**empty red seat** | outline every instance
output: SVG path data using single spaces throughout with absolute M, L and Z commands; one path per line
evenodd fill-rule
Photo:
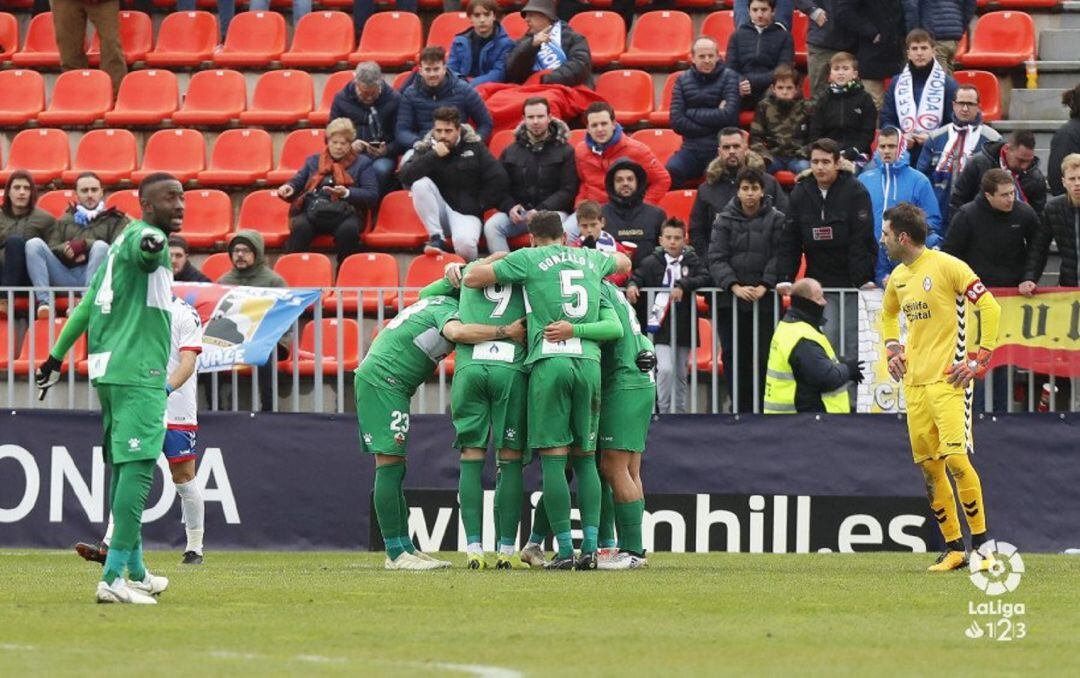
M 506 14 L 501 21 L 502 26 L 512 40 L 517 41 L 528 32 L 528 27 L 520 13 L 512 11 Z
M 634 24 L 628 48 L 618 60 L 621 66 L 674 67 L 677 63 L 689 61 L 690 48 L 693 38 L 693 27 L 691 19 L 686 13 L 679 11 L 660 10 L 641 14 Z
M 123 129 L 98 129 L 87 132 L 79 141 L 72 168 L 62 173 L 61 178 L 64 183 L 74 185 L 78 175 L 84 172 L 91 171 L 99 176 L 103 184 L 113 184 L 129 180 L 137 165 L 137 148 L 135 136 L 130 131 Z
M 446 12 L 437 15 L 431 24 L 428 31 L 426 46 L 442 46 L 449 53 L 450 47 L 454 37 L 459 33 L 471 28 L 471 23 L 465 12 Z
M 105 123 L 111 125 L 152 126 L 160 126 L 163 121 L 170 118 L 179 105 L 179 93 L 177 79 L 171 71 L 156 69 L 130 71 L 124 78 L 121 84 L 114 109 L 104 114 Z
M 36 206 L 45 211 L 58 218 L 73 204 L 77 202 L 77 198 L 74 190 L 68 189 L 59 189 L 45 192 L 39 196 Z
M 0 371 L 6 371 L 10 360 L 10 356 L 14 351 L 14 346 L 10 350 L 8 346 L 10 336 L 13 342 L 14 333 L 9 331 L 9 320 L 7 316 L 0 316 Z M 6 302 L 6 293 L 4 297 Z
M 30 172 L 37 184 L 44 184 L 59 179 L 62 172 L 70 167 L 70 148 L 66 133 L 58 129 L 32 129 L 19 132 L 11 142 L 6 168 L 0 174 L 0 184 L 4 184 L 14 169 L 22 169 Z
M 183 183 L 194 181 L 201 170 L 205 169 L 205 146 L 201 133 L 188 129 L 168 129 L 155 132 L 146 142 L 141 167 L 132 174 L 132 181 L 137 184 L 154 172 L 168 172 Z
M 280 126 L 294 125 L 302 120 L 306 120 L 313 107 L 313 85 L 310 75 L 304 71 L 287 69 L 267 72 L 260 76 L 256 84 L 250 107 L 240 114 L 240 122 L 244 125 Z
M 216 15 L 205 11 L 170 12 L 164 19 L 159 27 L 157 43 L 154 48 L 147 56 L 146 61 L 149 66 L 167 67 L 176 66 L 194 67 L 211 60 L 219 40 L 219 29 Z
M 489 149 L 492 155 L 497 159 L 500 157 L 504 149 L 514 143 L 515 139 L 515 130 L 501 130 L 492 135 L 488 145 Z
M 36 371 L 37 367 L 47 356 L 50 348 L 60 334 L 67 321 L 67 317 L 58 317 L 51 319 L 47 318 L 35 319 L 32 338 L 30 330 L 25 333 L 18 358 L 12 361 L 11 367 L 16 375 L 26 375 Z M 72 360 L 78 361 L 86 358 L 86 335 L 82 334 L 65 357 L 61 366 L 61 370 L 66 371 Z M 58 295 L 59 299 L 66 295 Z
M 594 67 L 601 68 L 619 60 L 625 49 L 627 30 L 622 18 L 618 13 L 607 11 L 590 11 L 576 14 L 569 22 L 571 28 L 585 36 L 588 42 Z
M 361 35 L 357 50 L 349 55 L 349 63 L 355 64 L 365 61 L 374 61 L 384 67 L 398 67 L 415 62 L 422 45 L 422 30 L 419 16 L 410 12 L 379 12 L 369 18 Z
M 133 189 L 126 189 L 111 193 L 106 197 L 105 204 L 106 208 L 115 208 L 126 214 L 132 218 L 140 218 L 142 212 L 137 190 Z
M 222 126 L 239 119 L 240 114 L 246 107 L 247 96 L 245 78 L 239 71 L 218 69 L 198 72 L 194 74 L 189 82 L 182 106 L 172 116 L 173 123 L 179 125 L 214 126 Z
M 272 184 L 278 184 L 289 181 L 303 165 L 307 158 L 312 155 L 321 152 L 325 146 L 325 129 L 313 129 L 295 130 L 287 136 L 282 146 L 279 162 L 276 168 L 268 173 L 267 181 Z
M 275 190 L 257 190 L 246 195 L 241 205 L 237 223 L 237 230 L 255 230 L 263 236 L 267 248 L 280 248 L 289 236 L 289 215 L 290 203 L 280 199 Z
M 364 313 L 373 314 L 378 312 L 379 308 L 393 309 L 397 301 L 397 288 L 399 284 L 399 268 L 396 260 L 392 255 L 385 253 L 359 253 L 348 256 L 342 263 L 338 271 L 336 284 L 337 288 L 373 288 L 361 291 L 347 290 L 332 294 L 325 307 L 332 312 L 337 309 L 337 300 L 340 295 L 343 312 L 353 312 L 357 310 L 358 297 L 362 299 L 361 304 Z
M 980 106 L 984 121 L 989 122 L 1000 120 L 1002 116 L 1000 85 L 996 76 L 992 72 L 977 70 L 954 71 L 954 77 L 958 84 L 968 84 L 973 85 L 978 89 Z
M 335 95 L 353 81 L 353 71 L 340 71 L 332 74 L 325 82 L 318 106 L 308 117 L 309 124 L 323 126 L 328 123 L 330 110 Z
M 0 92 L 4 93 L 0 101 L 0 126 L 16 127 L 24 125 L 35 118 L 45 108 L 45 87 L 43 77 L 36 71 L 24 69 L 0 71 Z
M 734 17 L 734 12 L 731 10 L 721 10 L 709 14 L 705 19 L 701 28 L 701 35 L 714 38 L 718 42 L 720 58 L 724 57 L 730 37 L 735 32 Z
M 683 189 L 683 190 L 668 191 L 660 201 L 658 206 L 662 208 L 668 217 L 678 217 L 688 224 L 691 210 L 698 191 L 694 189 Z
M 61 64 L 58 48 L 56 44 L 54 26 L 51 12 L 44 12 L 33 17 L 28 27 L 24 46 L 21 50 L 12 55 L 11 60 L 16 67 L 57 67 Z
M 318 288 L 329 288 L 333 286 L 333 267 L 329 258 L 322 253 L 304 252 L 281 255 L 274 266 L 274 271 L 284 278 L 289 287 Z
M 713 353 L 714 343 L 712 339 L 713 331 L 711 323 L 707 318 L 698 317 L 697 348 L 694 355 L 694 368 L 699 372 L 709 373 L 715 370 L 718 375 L 723 373 L 722 353 L 719 340 L 715 342 L 716 355 L 714 360 Z
M 6 62 L 10 61 L 13 55 L 17 50 L 19 46 L 19 39 L 18 22 L 14 15 L 6 12 L 0 12 L 0 63 Z
M 419 290 L 438 279 L 443 277 L 445 266 L 451 263 L 464 263 L 464 259 L 453 253 L 428 254 L 424 253 L 416 257 L 411 261 L 407 270 L 404 284 L 404 288 L 413 288 L 403 293 L 403 303 L 406 307 L 416 302 L 419 297 Z
M 568 139 L 569 146 L 575 147 L 584 141 L 587 135 L 587 130 L 583 129 L 571 129 Z
M 237 13 L 229 24 L 224 44 L 220 50 L 215 51 L 212 58 L 215 64 L 222 66 L 244 66 L 266 68 L 267 62 L 279 60 L 286 48 L 286 24 L 282 14 L 262 10 Z
M 677 71 L 668 75 L 665 81 L 662 89 L 660 105 L 650 114 L 648 120 L 650 124 L 657 126 L 666 126 L 670 125 L 670 108 L 672 95 L 675 84 L 684 71 Z
M 153 34 L 151 17 L 147 14 L 137 11 L 120 11 L 119 16 L 120 40 L 126 63 L 130 65 L 145 60 L 152 47 L 152 38 Z M 98 66 L 100 62 L 100 36 L 94 31 L 87 54 L 88 61 L 91 66 Z
M 647 72 L 639 70 L 623 69 L 602 73 L 596 80 L 595 91 L 614 108 L 617 121 L 623 125 L 632 125 L 646 121 L 653 108 L 653 95 L 652 78 Z
M 1035 30 L 1034 23 L 1030 15 L 1024 12 L 1012 11 L 998 11 L 984 14 L 977 20 L 966 52 L 957 55 L 956 60 L 966 68 L 1008 68 L 1015 67 L 1035 58 Z
M 208 256 L 202 263 L 201 270 L 210 280 L 215 282 L 233 268 L 227 252 L 218 252 Z
M 377 250 L 392 248 L 411 249 L 420 247 L 429 237 L 425 228 L 414 209 L 409 191 L 395 191 L 385 195 L 381 203 L 377 220 L 372 230 L 363 234 L 363 240 L 370 247 Z
M 339 370 L 348 371 L 355 370 L 359 363 L 360 349 L 360 329 L 356 320 L 349 318 L 322 318 L 321 320 L 308 322 L 302 330 L 296 355 L 278 362 L 278 370 L 291 374 L 294 370 L 294 364 L 300 376 L 310 376 L 316 373 L 317 356 L 316 328 L 321 326 L 321 362 L 323 375 L 336 375 Z
M 272 167 L 273 158 L 271 137 L 266 131 L 258 129 L 235 129 L 226 131 L 219 135 L 214 144 L 208 168 L 199 173 L 198 181 L 203 184 L 243 186 L 253 184 L 264 179 Z
M 223 243 L 232 229 L 232 204 L 228 194 L 219 190 L 202 189 L 184 192 L 185 203 L 184 216 L 180 233 L 192 247 L 203 248 L 210 248 L 219 243 Z
M 51 101 L 47 109 L 38 115 L 38 123 L 44 125 L 64 125 L 79 126 L 88 125 L 100 119 L 112 108 L 113 98 L 113 87 L 109 75 L 103 71 L 87 69 L 67 71 L 61 74 L 54 84 Z
M 681 148 L 683 138 L 671 129 L 645 129 L 632 133 L 631 138 L 638 140 L 650 147 L 661 164 L 666 164 L 668 159 Z
M 335 11 L 310 12 L 301 18 L 294 31 L 290 49 L 280 57 L 282 64 L 288 67 L 327 68 L 347 60 L 354 47 L 354 26 L 352 17 L 343 12 Z

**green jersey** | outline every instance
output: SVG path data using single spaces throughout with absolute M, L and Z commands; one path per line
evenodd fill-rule
M 403 310 L 380 332 L 370 347 L 366 356 L 355 372 L 356 376 L 373 385 L 392 389 L 411 394 L 433 373 L 439 362 L 454 349 L 454 345 L 443 336 L 442 331 L 447 322 L 458 319 L 458 301 L 449 296 L 434 296 L 422 299 Z
M 610 303 L 619 319 L 623 329 L 622 338 L 603 343 L 601 347 L 601 380 L 605 392 L 615 389 L 650 387 L 654 382 L 653 374 L 641 372 L 636 364 L 637 354 L 643 350 L 654 350 L 651 341 L 643 334 L 635 311 L 623 294 L 615 285 L 605 279 L 602 283 L 601 289 L 604 299 Z
M 572 324 L 594 323 L 598 320 L 601 300 L 600 283 L 604 277 L 616 271 L 616 261 L 606 254 L 590 249 L 553 245 L 518 250 L 493 264 L 496 280 L 500 283 L 518 283 L 524 287 L 525 311 L 527 315 L 528 350 L 527 365 L 548 357 L 559 356 L 600 360 L 600 348 L 595 342 L 575 337 L 562 342 L 549 342 L 543 339 L 543 330 L 550 323 L 565 319 Z

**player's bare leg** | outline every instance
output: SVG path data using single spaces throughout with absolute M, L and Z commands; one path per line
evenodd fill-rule
M 484 555 L 482 541 L 483 517 L 483 489 L 482 478 L 486 449 L 465 447 L 461 449 L 459 469 L 459 501 L 461 520 L 466 533 L 467 553 L 466 568 L 474 570 L 486 569 L 488 565 Z
M 196 565 L 203 563 L 204 505 L 203 497 L 195 482 L 196 464 L 195 458 L 170 464 L 172 479 L 181 500 L 182 514 L 186 535 L 186 547 L 182 559 L 182 564 Z
M 611 485 L 614 496 L 616 523 L 619 540 L 619 554 L 613 559 L 607 559 L 599 564 L 602 569 L 634 569 L 647 566 L 642 541 L 642 522 L 644 510 L 644 497 L 640 478 L 641 454 L 623 450 L 612 450 L 604 449 L 601 458 L 601 470 L 606 481 Z

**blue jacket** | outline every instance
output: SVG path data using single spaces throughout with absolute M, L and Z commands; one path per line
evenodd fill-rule
M 684 138 L 683 147 L 715 150 L 718 132 L 725 127 L 737 126 L 741 102 L 739 91 L 739 74 L 721 64 L 717 64 L 710 74 L 703 74 L 691 67 L 678 78 L 673 89 L 670 110 L 671 127 Z M 719 108 L 721 100 L 726 103 L 723 109 Z
M 479 64 L 480 72 L 471 73 L 473 59 L 471 37 L 475 30 L 471 28 L 456 35 L 451 45 L 447 61 L 447 67 L 461 78 L 473 78 L 468 82 L 474 87 L 489 82 L 501 83 L 506 81 L 506 61 L 510 51 L 514 46 L 514 42 L 499 23 L 495 23 L 494 32 L 490 40 L 480 51 Z
M 900 73 L 893 76 L 885 95 L 879 118 L 879 127 L 894 127 L 902 129 L 899 121 L 895 98 L 895 92 Z M 957 90 L 958 84 L 952 76 L 946 74 L 945 87 L 945 99 L 943 105 L 941 127 L 952 121 L 952 105 Z M 915 103 L 919 103 L 924 87 L 929 76 L 929 69 L 924 73 L 920 73 L 912 69 L 913 96 Z
M 372 159 L 366 155 L 360 154 L 355 162 L 348 168 L 347 172 L 353 179 L 353 185 L 349 187 L 349 194 L 347 201 L 358 209 L 375 207 L 379 200 L 379 190 Z M 294 176 L 287 183 L 293 187 L 295 191 L 294 199 L 301 196 L 310 178 L 317 172 L 320 154 L 313 154 L 307 158 L 304 164 Z
M 931 134 L 918 158 L 916 168 L 929 179 L 937 199 L 942 222 L 941 237 L 945 237 L 951 218 L 950 202 L 954 181 L 959 177 L 959 171 L 954 173 L 939 172 L 935 169 L 939 163 L 948 140 L 950 126 L 943 126 Z M 974 122 L 979 125 L 980 137 L 972 154 L 974 156 L 979 154 L 987 143 L 999 141 L 1001 137 L 997 131 L 988 125 L 983 125 L 981 115 Z
M 904 0 L 904 10 L 908 31 L 917 28 L 924 28 L 937 40 L 960 40 L 967 30 L 976 8 L 976 0 Z
M 354 123 L 358 139 L 368 142 L 381 141 L 387 143 L 387 157 L 396 158 L 407 149 L 396 143 L 395 131 L 401 97 L 400 93 L 384 82 L 381 92 L 373 105 L 369 106 L 361 102 L 356 93 L 355 86 L 351 82 L 335 95 L 331 105 L 329 119 L 333 120 L 340 117 L 348 118 Z
M 781 23 L 774 23 L 759 32 L 755 25 L 747 23 L 739 26 L 729 40 L 726 56 L 726 66 L 750 81 L 754 98 L 759 99 L 771 85 L 775 68 L 781 63 L 794 64 L 794 49 L 792 35 Z
M 893 163 L 882 163 L 879 152 L 874 154 L 877 166 L 860 174 L 857 179 L 867 190 L 871 199 L 874 219 L 875 239 L 880 240 L 882 229 L 883 212 L 901 202 L 908 202 L 926 211 L 929 228 L 926 246 L 932 248 L 939 247 L 942 239 L 940 233 L 941 219 L 937 198 L 928 179 L 908 164 L 908 157 L 906 153 Z M 888 259 L 884 248 L 879 248 L 875 269 L 875 282 L 883 287 L 883 280 L 897 265 Z
M 403 91 L 397 119 L 395 136 L 398 144 L 405 149 L 411 149 L 433 126 L 433 111 L 442 106 L 456 106 L 461 112 L 464 124 L 471 121 L 477 133 L 485 141 L 490 137 L 493 127 L 493 122 L 483 101 L 474 89 L 463 79 L 448 70 L 443 82 L 434 89 L 428 87 L 422 78 L 418 77 Z

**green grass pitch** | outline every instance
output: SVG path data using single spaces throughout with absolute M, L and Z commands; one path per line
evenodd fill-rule
M 1026 637 L 1007 641 L 965 637 L 972 622 L 998 618 L 970 616 L 969 605 L 991 601 L 961 572 L 930 574 L 923 571 L 933 554 L 783 555 L 711 554 L 652 554 L 648 570 L 629 572 L 464 571 L 462 554 L 450 554 L 456 569 L 437 572 L 385 572 L 380 553 L 208 552 L 205 566 L 183 568 L 176 552 L 148 553 L 149 566 L 172 581 L 157 607 L 105 606 L 92 603 L 99 568 L 66 551 L 0 551 L 0 673 L 7 676 L 100 675 L 352 675 L 481 676 L 489 678 L 542 675 L 979 675 L 1080 675 L 1080 557 L 1025 554 L 1026 572 L 1018 589 L 995 600 L 1024 605 L 1025 614 L 1012 616 L 1014 635 L 1024 622 Z

